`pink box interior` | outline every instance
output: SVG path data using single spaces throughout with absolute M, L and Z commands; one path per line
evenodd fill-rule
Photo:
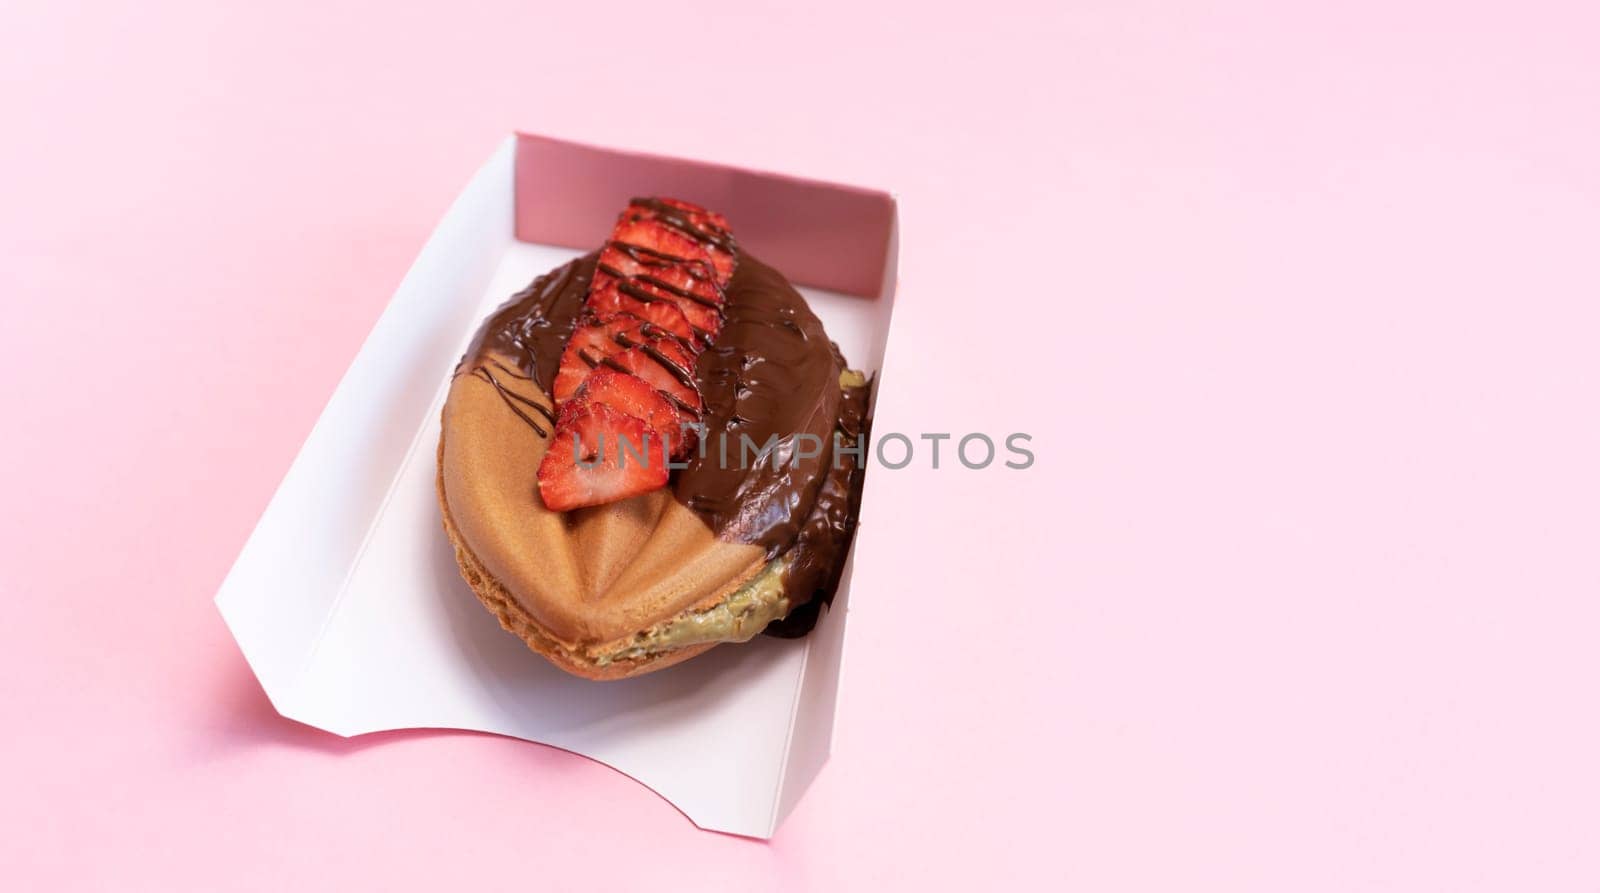
M 522 241 L 589 249 L 603 243 L 618 213 L 632 196 L 667 196 L 696 203 L 726 215 L 740 244 L 799 284 L 866 297 L 877 297 L 882 287 L 895 210 L 894 198 L 883 192 L 708 163 L 588 146 L 536 135 L 518 134 L 515 164 L 515 236 Z

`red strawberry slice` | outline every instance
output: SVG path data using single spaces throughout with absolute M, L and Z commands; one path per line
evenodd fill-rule
M 652 385 L 637 376 L 618 371 L 608 366 L 601 366 L 590 374 L 568 405 L 585 401 L 605 405 L 639 419 L 668 445 L 670 454 L 676 459 L 687 455 L 697 439 L 694 428 L 684 426 L 698 419 L 676 405 Z
M 737 247 L 724 217 L 693 204 L 679 200 L 666 198 L 634 198 L 625 213 L 624 218 L 658 221 L 694 239 L 709 253 L 720 284 L 725 286 L 731 277 L 735 266 Z
M 546 506 L 553 511 L 564 511 L 616 501 L 657 489 L 667 484 L 669 471 L 662 441 L 642 420 L 603 403 L 577 399 L 564 406 L 559 424 L 537 472 L 538 489 Z
M 684 258 L 651 249 L 647 246 L 612 240 L 603 248 L 599 261 L 601 268 L 620 276 L 641 278 L 665 289 L 690 292 L 701 301 L 721 305 L 724 301 L 723 289 L 716 282 L 716 270 L 701 260 Z
M 625 213 L 613 229 L 611 237 L 612 242 L 636 247 L 666 258 L 698 264 L 721 284 L 720 279 L 707 248 L 703 244 L 684 232 L 656 220 Z
M 587 301 L 588 306 L 599 316 L 606 317 L 621 313 L 628 313 L 655 324 L 686 341 L 708 343 L 714 338 L 714 332 L 720 329 L 720 317 L 716 308 L 695 304 L 677 296 L 628 279 L 620 279 L 602 270 L 596 271 Z M 695 314 L 695 322 L 686 314 L 685 305 Z
M 695 366 L 694 356 L 682 345 L 673 339 L 660 338 L 641 340 L 628 349 L 617 353 L 607 359 L 607 365 L 639 377 L 662 393 L 688 416 L 697 419 L 702 408 L 702 401 L 694 380 Z
M 601 317 L 621 312 L 629 313 L 652 322 L 692 343 L 697 343 L 696 349 L 712 342 L 720 331 L 723 319 L 719 299 L 703 298 L 685 289 L 683 293 L 658 285 L 650 276 L 619 278 L 611 275 L 603 268 L 596 273 L 587 301 L 590 308 Z M 709 281 L 704 286 L 713 287 Z
M 672 374 L 673 387 L 663 389 L 686 400 L 693 396 L 692 404 L 699 409 L 698 392 L 693 383 L 694 355 L 691 343 L 654 324 L 628 313 L 619 313 L 600 319 L 590 318 L 576 327 L 564 352 L 552 386 L 552 395 L 558 406 L 571 399 L 595 368 L 608 365 L 621 371 L 633 371 L 616 365 L 615 357 L 631 348 L 642 348 L 646 354 L 657 359 L 664 372 Z M 680 388 L 687 388 L 688 396 L 680 395 Z
M 699 421 L 703 403 L 695 379 L 697 353 L 711 345 L 723 326 L 724 288 L 734 268 L 737 249 L 724 218 L 695 205 L 670 199 L 635 199 L 619 218 L 608 244 L 602 249 L 581 317 L 564 351 L 551 392 L 559 410 L 553 439 L 538 471 L 538 487 L 547 507 L 560 511 L 622 499 L 663 486 L 668 481 L 667 454 L 681 458 L 694 446 L 695 432 L 688 424 Z
M 679 298 L 683 304 L 719 310 L 725 302 L 725 295 L 721 286 L 717 283 L 714 269 L 701 261 L 680 258 L 639 245 L 613 240 L 602 251 L 598 261 L 598 271 L 649 289 L 657 294 Z
M 732 240 L 731 232 L 726 218 L 722 215 L 692 203 L 678 199 L 663 197 L 639 197 L 630 200 L 630 211 L 659 212 L 678 212 L 687 218 L 693 226 L 710 231 L 725 240 Z
M 570 337 L 558 367 L 557 373 L 552 385 L 552 396 L 558 406 L 569 400 L 593 369 L 613 354 L 620 352 L 630 346 L 617 339 L 623 332 L 636 331 L 644 325 L 644 320 L 627 313 L 619 313 L 603 320 L 591 316 L 579 322 Z

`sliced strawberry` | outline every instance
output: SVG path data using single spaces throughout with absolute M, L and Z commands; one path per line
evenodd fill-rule
M 687 289 L 676 289 L 648 274 L 620 279 L 607 271 L 612 268 L 603 265 L 596 273 L 587 302 L 597 315 L 604 316 L 619 312 L 630 313 L 652 322 L 688 341 L 698 350 L 712 342 L 720 331 L 723 320 L 719 297 L 703 299 Z M 715 289 L 711 282 L 703 282 L 705 289 Z
M 552 387 L 552 396 L 558 406 L 569 400 L 593 369 L 601 364 L 606 358 L 627 348 L 628 344 L 618 340 L 619 334 L 640 330 L 646 321 L 627 313 L 617 313 L 602 320 L 591 316 L 578 324 L 569 340 L 562 357 Z
M 625 212 L 613 229 L 611 237 L 612 242 L 635 246 L 668 258 L 700 264 L 722 284 L 707 248 L 693 237 L 660 221 L 631 214 Z
M 709 343 L 720 328 L 720 316 L 716 307 L 706 307 L 629 279 L 620 279 L 600 269 L 595 274 L 587 300 L 588 306 L 598 315 L 604 317 L 622 313 L 632 314 L 652 323 L 689 342 Z M 698 325 L 686 314 L 685 305 L 695 314 Z
M 694 384 L 695 354 L 692 343 L 648 321 L 626 312 L 598 319 L 591 317 L 575 329 L 563 354 L 552 388 L 552 395 L 559 406 L 570 400 L 594 370 L 605 366 L 640 375 L 661 390 L 699 410 L 698 390 Z M 618 356 L 631 350 L 639 356 L 619 365 Z M 638 372 L 630 365 L 637 365 L 647 372 Z
M 682 458 L 694 445 L 692 422 L 699 421 L 703 403 L 695 379 L 696 355 L 710 345 L 723 328 L 724 289 L 734 269 L 737 250 L 724 218 L 697 206 L 672 199 L 635 199 L 619 218 L 601 255 L 586 298 L 583 315 L 567 343 L 551 391 L 559 410 L 552 442 L 538 470 L 538 487 L 547 507 L 560 511 L 622 499 L 663 486 L 668 481 L 667 454 Z
M 546 507 L 557 512 L 611 502 L 654 490 L 666 484 L 669 472 L 661 439 L 642 420 L 605 404 L 578 399 L 565 406 L 553 438 L 537 472 L 538 488 Z
M 684 424 L 694 422 L 697 418 L 681 409 L 652 385 L 638 376 L 618 371 L 608 366 L 601 366 L 591 373 L 569 403 L 589 402 L 603 404 L 641 420 L 668 445 L 670 454 L 675 458 L 686 456 L 696 440 L 693 428 L 686 428 Z
M 614 239 L 605 246 L 599 258 L 599 270 L 613 276 L 626 279 L 665 294 L 670 294 L 708 308 L 720 308 L 725 302 L 725 294 L 714 269 L 702 260 L 682 258 L 643 246 Z
M 639 377 L 664 394 L 687 415 L 697 418 L 702 408 L 701 398 L 694 379 L 695 365 L 694 357 L 683 345 L 672 339 L 658 338 L 634 342 L 630 348 L 617 353 L 607 359 L 607 365 Z
M 728 222 L 724 216 L 692 203 L 678 199 L 663 197 L 641 197 L 630 200 L 630 211 L 647 212 L 679 212 L 696 228 L 709 231 L 722 239 L 731 241 L 732 237 Z
M 721 215 L 684 201 L 666 198 L 634 198 L 625 214 L 625 218 L 658 221 L 695 240 L 707 251 L 716 270 L 719 284 L 725 286 L 731 278 L 736 262 L 737 246 L 728 227 L 726 219 Z
M 716 270 L 700 259 L 685 258 L 652 249 L 645 245 L 635 244 L 613 239 L 603 249 L 599 259 L 600 267 L 620 276 L 641 278 L 663 288 L 689 292 L 705 302 L 721 305 L 724 301 L 723 289 L 716 282 Z

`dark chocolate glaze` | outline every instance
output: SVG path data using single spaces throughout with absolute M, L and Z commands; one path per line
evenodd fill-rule
M 598 258 L 595 252 L 563 265 L 535 279 L 529 286 L 514 295 L 484 323 L 456 370 L 456 374 L 472 371 L 482 366 L 490 352 L 515 360 L 521 377 L 534 382 L 548 394 L 552 387 L 562 354 L 578 320 Z
M 785 570 L 785 591 L 794 607 L 787 616 L 768 625 L 765 633 L 784 638 L 800 637 L 810 631 L 818 620 L 822 607 L 830 604 L 840 582 L 847 550 L 854 535 L 864 480 L 865 464 L 853 455 L 840 454 L 822 485 L 814 504 L 789 552 L 791 559 Z M 869 442 L 867 408 L 871 382 L 862 386 L 845 388 L 836 431 L 836 445 L 859 447 Z
M 723 539 L 762 545 L 772 558 L 793 543 L 824 479 L 818 470 L 832 459 L 831 433 L 839 416 L 842 362 L 820 323 L 803 299 L 777 271 L 748 255 L 743 255 L 727 288 L 726 318 L 719 339 L 698 357 L 696 373 L 705 407 L 700 453 L 692 458 L 673 484 L 677 499 L 700 514 Z M 759 462 L 756 452 L 774 437 L 778 468 L 774 471 L 771 459 Z M 820 455 L 791 463 L 798 445 L 812 451 L 820 445 Z
M 865 432 L 868 387 L 841 389 L 838 379 L 846 363 L 803 298 L 780 273 L 744 252 L 726 289 L 725 324 L 715 343 L 698 356 L 692 377 L 704 399 L 702 445 L 672 482 L 675 498 L 700 516 L 720 539 L 761 546 L 769 557 L 786 555 L 785 589 L 792 606 L 789 616 L 768 626 L 771 634 L 792 637 L 807 633 L 835 590 L 855 524 L 863 474 L 855 456 L 834 457 L 835 443 L 851 444 Z M 599 253 L 591 253 L 537 278 L 488 319 L 456 370 L 493 382 L 508 406 L 543 436 L 546 432 L 523 398 L 513 401 L 493 376 L 516 375 L 549 391 L 568 340 L 578 322 Z M 755 452 L 772 438 L 775 448 L 765 461 L 758 461 Z M 798 446 L 819 455 L 791 462 Z M 515 371 L 492 358 L 491 353 L 514 361 Z

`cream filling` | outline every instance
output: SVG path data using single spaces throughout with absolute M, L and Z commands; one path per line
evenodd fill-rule
M 711 642 L 744 642 L 754 637 L 771 622 L 786 615 L 790 605 L 783 586 L 783 572 L 787 563 L 784 557 L 773 560 L 753 578 L 717 604 L 704 610 L 687 612 L 657 624 L 635 635 L 630 645 L 615 651 L 595 656 L 593 661 L 600 667 L 619 660 L 637 659 L 684 647 Z

